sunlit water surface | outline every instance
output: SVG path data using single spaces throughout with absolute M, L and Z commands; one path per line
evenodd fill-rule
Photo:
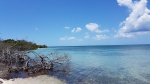
M 58 47 L 52 47 L 44 49 L 40 49 L 36 50 L 36 52 L 44 54 L 46 54 L 50 52 L 55 52 L 55 51 L 63 53 L 67 53 L 70 57 L 71 59 L 71 63 L 70 72 L 67 74 L 60 73 L 54 74 L 50 74 L 56 76 L 58 76 L 57 77 L 67 81 L 67 83 L 72 84 L 150 84 L 150 45 L 120 45 L 114 46 L 116 45 L 110 46 L 111 45 L 107 46 L 78 46 Z

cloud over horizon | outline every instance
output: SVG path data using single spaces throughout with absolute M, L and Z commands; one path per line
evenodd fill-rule
M 62 37 L 59 39 L 63 41 L 68 40 L 76 40 L 76 37 L 72 37 L 64 36 L 66 37 Z
M 99 25 L 96 23 L 89 23 L 84 26 L 89 30 L 89 31 L 99 33 L 108 32 L 110 30 L 101 30 L 99 29 Z
M 101 40 L 109 38 L 108 36 L 104 35 L 96 35 L 92 38 L 96 40 Z
M 66 29 L 70 29 L 71 28 L 67 26 L 63 27 Z
M 123 6 L 127 7 L 130 11 L 130 13 L 128 17 L 127 17 L 125 21 L 121 22 L 120 27 L 119 31 L 118 29 L 118 34 L 114 36 L 119 37 L 124 37 L 129 38 L 133 37 L 137 34 L 145 34 L 145 33 L 150 31 L 150 11 L 147 7 L 147 5 L 148 1 L 146 0 L 135 1 L 129 0 L 117 0 L 117 1 L 119 5 L 119 6 Z
M 80 32 L 82 29 L 79 27 L 75 28 L 70 32 L 74 32 L 72 33 L 76 32 Z
M 79 42 L 83 40 L 78 38 L 77 38 L 73 36 L 64 36 L 66 37 L 62 37 L 58 40 L 63 41 L 79 41 Z
M 88 25 L 87 23 L 85 27 L 89 30 L 93 32 L 98 32 L 99 31 L 98 26 L 99 28 L 99 25 L 95 23 L 89 23 Z

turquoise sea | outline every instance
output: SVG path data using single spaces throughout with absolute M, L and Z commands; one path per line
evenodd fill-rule
M 67 53 L 70 57 L 70 72 L 67 74 L 60 73 L 50 74 L 56 76 L 64 80 L 69 84 L 150 84 L 150 45 L 104 45 L 102 46 L 63 46 L 51 47 L 44 49 L 40 49 L 36 50 L 36 52 L 46 54 L 50 52 L 55 52 L 55 51 L 63 53 Z

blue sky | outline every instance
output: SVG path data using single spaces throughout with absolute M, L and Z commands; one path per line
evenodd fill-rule
M 34 42 L 38 44 L 45 44 L 51 46 L 59 46 L 74 45 L 72 46 L 81 45 L 104 45 L 137 44 L 149 44 L 150 42 L 150 2 L 147 0 L 0 0 L 0 39 L 23 39 Z

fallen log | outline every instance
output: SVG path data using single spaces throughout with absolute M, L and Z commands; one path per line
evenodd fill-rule
M 8 72 L 11 73 L 15 73 L 13 72 L 17 73 L 21 71 L 23 71 L 27 73 L 37 73 L 42 70 L 47 70 L 52 72 L 55 71 L 61 71 L 65 72 L 68 71 L 66 67 L 62 67 L 63 63 L 65 66 L 68 62 L 69 64 L 70 59 L 68 55 L 67 54 L 63 54 L 56 52 L 51 53 L 47 55 L 42 55 L 37 53 L 33 51 L 20 51 L 16 50 L 11 47 L 7 45 L 3 45 L 3 47 L 0 43 L 0 63 L 3 63 L 7 68 L 8 66 Z M 31 58 L 28 53 L 33 54 L 33 57 Z M 56 67 L 60 67 L 61 65 L 61 69 Z M 60 70 L 57 70 L 58 69 Z M 64 71 L 65 70 L 67 71 Z

